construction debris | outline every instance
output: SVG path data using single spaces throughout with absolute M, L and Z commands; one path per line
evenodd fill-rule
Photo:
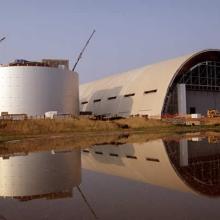
M 218 110 L 214 109 L 208 109 L 207 113 L 207 117 L 209 118 L 220 117 L 220 112 Z

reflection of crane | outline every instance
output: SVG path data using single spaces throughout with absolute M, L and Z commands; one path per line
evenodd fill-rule
M 0 215 L 0 220 L 7 220 L 4 216 Z
M 4 37 L 0 39 L 0 42 L 4 41 L 6 38 L 7 37 Z
M 77 188 L 81 195 L 87 206 L 95 218 L 95 219 L 99 219 L 98 218 L 95 212 L 92 207 L 89 203 L 86 197 L 83 192 L 78 185 Z
M 89 43 L 89 42 L 93 36 L 95 32 L 95 30 L 93 30 L 93 31 L 86 43 L 79 55 L 77 59 L 76 63 L 75 63 L 73 68 L 72 71 L 74 71 L 79 61 L 82 57 L 82 55 Z

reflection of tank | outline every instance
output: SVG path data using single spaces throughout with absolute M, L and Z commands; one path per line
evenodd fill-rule
M 209 173 L 214 172 L 217 174 L 215 181 L 208 185 L 209 191 L 203 189 L 205 186 L 196 175 L 196 171 L 191 169 L 189 170 L 191 158 L 195 161 L 200 161 L 201 157 L 205 158 L 209 152 L 208 158 L 212 160 L 210 162 L 213 166 L 217 162 L 214 158 L 220 153 L 220 145 L 211 146 L 212 150 L 210 154 L 210 144 L 205 140 L 197 142 L 193 141 L 181 140 L 180 142 L 176 141 L 165 142 L 162 140 L 158 140 L 149 142 L 141 144 L 127 144 L 115 146 L 111 145 L 107 146 L 96 146 L 90 149 L 84 150 L 82 164 L 83 168 L 91 170 L 128 178 L 135 180 L 144 182 L 169 188 L 187 192 L 188 191 L 196 193 L 201 193 L 212 196 L 213 195 L 210 191 L 215 191 L 219 186 L 220 172 L 220 165 L 214 167 L 210 165 L 206 171 L 207 172 L 202 174 L 209 180 Z M 200 166 L 197 166 L 198 170 L 201 174 Z M 184 169 L 179 169 L 180 167 L 184 167 Z M 196 184 L 192 184 L 193 180 Z M 188 171 L 187 175 L 184 174 Z M 219 164 L 220 164 L 220 160 L 218 160 Z
M 32 153 L 25 156 L 13 156 L 8 159 L 0 158 L 0 196 L 9 197 L 13 197 L 23 201 L 38 198 L 45 198 L 52 199 L 72 196 L 72 190 L 74 186 L 78 186 L 81 181 L 81 166 L 80 149 L 75 149 L 70 152 L 65 152 L 55 153 L 51 154 L 50 152 Z

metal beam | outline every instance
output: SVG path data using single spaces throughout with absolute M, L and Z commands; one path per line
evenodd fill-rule
M 4 37 L 0 39 L 0 42 L 4 41 L 6 38 L 7 37 Z

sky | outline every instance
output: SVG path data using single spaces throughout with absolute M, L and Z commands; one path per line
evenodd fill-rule
M 122 72 L 172 58 L 188 54 L 197 51 L 209 48 L 220 48 L 220 0 L 61 0 L 0 0 L 0 38 L 6 35 L 6 40 L 0 43 L 0 63 L 7 63 L 16 59 L 39 60 L 44 58 L 65 59 L 69 59 L 71 68 L 89 36 L 94 28 L 96 32 L 85 52 L 76 69 L 79 74 L 80 82 L 83 83 L 91 81 L 113 74 Z

